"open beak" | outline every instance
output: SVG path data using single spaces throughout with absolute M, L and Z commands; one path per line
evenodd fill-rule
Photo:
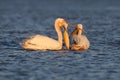
M 67 49 L 69 49 L 70 44 L 69 43 L 69 36 L 67 31 L 67 27 L 64 27 L 64 34 L 63 32 L 64 36 L 64 42 Z
M 85 33 L 88 33 L 83 29 L 81 30 Z
M 73 24 L 66 21 L 65 22 L 69 25 L 67 26 L 76 27 L 76 25 L 73 25 Z
M 81 30 L 85 33 L 86 33 L 88 32 L 83 29 L 78 28 L 76 29 Z
M 77 26 L 70 23 L 66 22 L 68 23 L 68 26 L 75 27 Z

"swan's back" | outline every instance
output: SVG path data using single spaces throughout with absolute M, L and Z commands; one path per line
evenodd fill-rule
M 72 50 L 87 50 L 89 48 L 90 44 L 89 40 L 88 39 L 85 35 L 73 35 L 72 38 L 74 42 L 74 43 L 71 47 Z
M 80 45 L 85 46 L 86 49 L 88 49 L 90 45 L 90 43 L 88 39 L 85 35 L 81 35 L 80 42 L 77 44 Z
M 46 36 L 40 35 L 33 35 L 35 36 L 30 36 L 30 37 L 24 40 L 23 40 L 21 44 L 24 49 L 37 50 L 43 50 L 47 49 L 51 50 L 54 49 L 55 50 L 56 49 L 57 50 L 62 48 L 59 42 L 58 41 L 53 39 Z

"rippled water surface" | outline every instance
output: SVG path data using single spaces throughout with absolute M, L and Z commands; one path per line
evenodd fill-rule
M 0 0 L 0 80 L 120 80 L 120 9 L 119 2 L 114 3 L 116 2 L 113 0 L 111 0 L 111 3 L 108 3 L 109 0 L 106 0 L 106 2 L 96 2 L 93 0 L 91 6 L 89 0 L 85 0 L 84 2 L 81 0 L 69 0 L 71 1 L 63 0 L 60 1 L 52 0 L 47 1 L 43 0 Z M 86 34 L 91 43 L 90 49 L 86 51 L 69 51 L 65 52 L 57 51 L 27 51 L 22 49 L 19 43 L 25 38 L 31 35 L 38 34 L 42 34 L 57 39 L 57 37 L 56 33 L 54 29 L 54 22 L 57 17 L 61 17 L 65 18 L 68 22 L 70 22 L 74 24 L 81 23 L 84 25 L 84 29 L 89 33 Z M 69 27 L 69 33 L 74 29 Z M 103 6 L 99 5 L 103 3 Z

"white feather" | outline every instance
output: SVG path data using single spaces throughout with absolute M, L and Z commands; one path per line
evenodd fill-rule
M 60 43 L 56 40 L 53 39 L 46 36 L 40 35 L 33 35 L 35 36 L 30 36 L 30 37 L 22 41 L 24 42 L 21 43 L 22 45 L 25 49 L 38 50 L 42 50 L 46 49 L 50 50 L 54 49 L 55 50 L 61 49 L 61 47 Z

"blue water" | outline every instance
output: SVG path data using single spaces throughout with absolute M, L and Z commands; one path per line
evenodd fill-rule
M 0 0 L 0 80 L 120 80 L 120 24 L 120 1 L 110 0 L 99 0 L 101 1 L 92 0 L 94 2 L 90 2 L 91 0 L 58 0 L 60 1 L 54 0 Z M 75 24 L 81 23 L 84 25 L 84 29 L 89 33 L 85 34 L 87 36 L 91 43 L 89 50 L 85 51 L 69 51 L 65 52 L 55 51 L 31 51 L 23 50 L 20 45 L 19 43 L 25 38 L 31 35 L 38 34 L 40 34 L 48 36 L 57 39 L 57 36 L 55 31 L 54 30 L 54 22 L 57 17 L 62 17 L 66 19 L 67 21 L 72 23 Z M 69 34 L 73 29 L 74 28 L 69 27 Z

